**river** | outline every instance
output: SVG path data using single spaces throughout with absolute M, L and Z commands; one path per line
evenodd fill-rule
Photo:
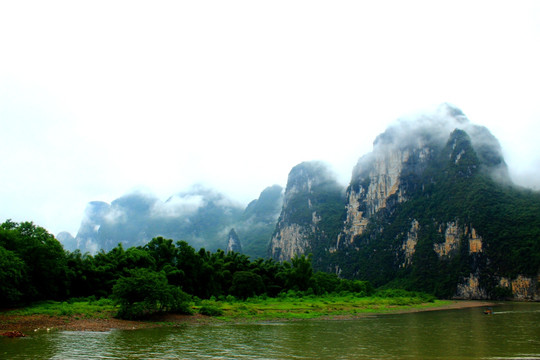
M 0 359 L 13 359 L 540 359 L 540 303 L 506 303 L 493 307 L 493 315 L 484 315 L 482 308 L 422 312 L 418 313 L 377 315 L 353 320 L 312 320 L 247 324 L 194 325 L 125 331 L 115 330 L 108 332 L 41 331 L 24 338 L 10 339 L 0 338 Z

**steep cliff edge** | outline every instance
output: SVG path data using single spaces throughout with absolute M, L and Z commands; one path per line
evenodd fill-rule
M 406 201 L 409 195 L 419 187 L 419 179 L 430 163 L 437 161 L 437 154 L 441 151 L 452 131 L 460 129 L 471 135 L 471 141 L 475 146 L 475 153 L 480 154 L 482 164 L 492 174 L 496 174 L 499 180 L 510 181 L 499 143 L 486 128 L 471 124 L 462 111 L 448 104 L 443 104 L 434 113 L 417 118 L 400 120 L 376 138 L 372 152 L 362 157 L 354 168 L 350 185 L 347 190 L 347 213 L 344 228 L 337 241 L 337 248 L 351 242 L 354 237 L 361 234 L 365 231 L 369 218 L 388 206 Z M 464 153 L 457 153 L 457 162 Z
M 511 183 L 498 140 L 486 128 L 472 124 L 460 110 L 445 103 L 433 113 L 399 121 L 376 138 L 372 152 L 362 157 L 354 168 L 350 184 L 343 195 L 341 211 L 337 200 L 327 203 L 332 212 L 322 212 L 323 201 L 312 201 L 316 193 L 319 198 L 323 192 L 316 185 L 329 180 L 325 173 L 311 170 L 303 163 L 291 171 L 280 218 L 270 245 L 270 255 L 277 260 L 287 260 L 296 254 L 312 253 L 315 269 L 338 273 L 342 277 L 369 280 L 376 286 L 386 285 L 430 292 L 439 296 L 472 299 L 515 297 L 525 299 L 539 299 L 538 275 L 540 268 L 540 193 L 516 187 Z M 329 231 L 322 228 L 323 222 Z
M 389 283 L 407 288 L 432 292 L 440 296 L 473 299 L 506 297 L 511 294 L 519 298 L 538 299 L 537 276 L 540 264 L 540 194 L 511 186 L 499 143 L 485 128 L 472 125 L 461 112 L 446 105 L 439 114 L 431 119 L 424 119 L 418 124 L 398 124 L 383 134 L 375 141 L 373 153 L 362 158 L 354 170 L 352 180 L 347 192 L 347 213 L 344 228 L 336 240 L 333 265 L 342 276 L 368 279 L 378 286 Z M 447 132 L 454 125 L 456 130 Z
M 233 252 L 242 253 L 242 247 L 241 242 L 235 230 L 231 229 L 228 235 L 227 243 L 226 248 L 226 252 Z
M 269 257 L 279 261 L 289 260 L 295 256 L 312 252 L 318 258 L 324 257 L 341 226 L 341 222 L 344 206 L 343 188 L 338 184 L 333 175 L 323 163 L 317 162 L 305 162 L 296 166 L 290 171 L 284 197 L 282 210 L 269 246 Z

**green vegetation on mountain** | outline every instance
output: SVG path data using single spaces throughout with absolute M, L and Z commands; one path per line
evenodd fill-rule
M 314 161 L 302 163 L 296 166 L 290 171 L 284 199 L 284 205 L 274 233 L 272 242 L 279 243 L 280 231 L 290 227 L 301 228 L 302 232 L 298 235 L 309 243 L 309 247 L 303 250 L 303 254 L 312 253 L 314 266 L 317 270 L 321 268 L 320 264 L 323 260 L 328 250 L 334 243 L 337 236 L 342 229 L 345 212 L 345 196 L 343 186 L 338 183 L 334 175 L 325 163 Z M 274 248 L 275 244 L 270 243 L 270 256 L 278 261 L 282 259 L 282 249 Z
M 407 201 L 399 202 L 389 199 L 388 203 L 393 205 L 381 210 L 371 219 L 366 231 L 354 239 L 354 245 L 359 251 L 341 251 L 333 257 L 334 261 L 342 263 L 342 276 L 368 280 L 378 287 L 385 284 L 433 293 L 440 297 L 452 297 L 456 292 L 459 281 L 478 270 L 481 286 L 487 290 L 490 297 L 496 298 L 502 293 L 497 281 L 500 276 L 514 278 L 519 274 L 536 278 L 540 268 L 540 193 L 497 182 L 488 172 L 489 168 L 480 161 L 468 135 L 464 131 L 456 130 L 451 136 L 446 146 L 439 150 L 438 155 L 421 174 L 410 174 L 401 181 L 411 190 L 407 195 Z M 459 248 L 449 256 L 439 257 L 434 250 L 434 244 L 445 243 L 444 234 L 446 223 L 455 222 L 463 229 Z M 401 247 L 414 219 L 419 223 L 416 248 L 410 266 L 401 266 L 404 262 Z M 481 252 L 469 253 L 469 240 L 465 233 L 465 228 L 474 229 L 482 236 L 484 245 Z

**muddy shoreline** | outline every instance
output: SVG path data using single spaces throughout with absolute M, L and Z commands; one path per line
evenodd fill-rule
M 112 317 L 104 318 L 80 318 L 76 316 L 21 315 L 11 315 L 4 313 L 0 313 L 0 333 L 11 331 L 19 331 L 25 334 L 30 334 L 34 332 L 41 331 L 68 330 L 66 331 L 94 331 L 129 330 L 168 326 L 193 325 L 206 325 L 216 323 L 221 323 L 224 321 L 199 314 L 193 315 L 163 314 L 144 321 L 134 321 L 117 319 Z M 475 307 L 485 307 L 494 305 L 494 302 L 478 301 L 452 301 L 452 303 L 442 306 L 402 310 L 374 312 L 346 315 L 327 316 L 314 318 L 313 320 L 350 320 L 363 317 L 384 314 L 398 314 L 445 310 L 460 309 Z M 275 319 L 281 321 L 292 321 L 285 319 Z M 242 322 L 242 319 L 237 319 L 236 322 Z

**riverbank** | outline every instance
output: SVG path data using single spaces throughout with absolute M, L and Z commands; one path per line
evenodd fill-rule
M 299 301 L 294 302 L 289 310 L 284 307 L 276 308 L 275 304 L 260 304 L 248 303 L 235 306 L 223 304 L 223 315 L 214 317 L 198 314 L 191 315 L 169 314 L 160 314 L 143 321 L 122 320 L 114 318 L 115 310 L 102 311 L 99 317 L 83 317 L 78 314 L 64 315 L 36 314 L 23 314 L 11 311 L 0 312 L 0 333 L 11 331 L 19 331 L 27 335 L 39 331 L 67 330 L 72 331 L 109 331 L 114 329 L 123 330 L 130 330 L 155 327 L 170 326 L 214 324 L 228 322 L 283 321 L 306 319 L 336 320 L 353 319 L 382 314 L 396 314 L 481 307 L 493 305 L 493 303 L 482 301 L 437 300 L 433 302 L 408 305 L 379 305 L 361 306 L 356 302 L 349 302 L 346 307 L 342 303 L 334 302 L 328 302 L 327 306 L 323 308 L 313 302 Z

